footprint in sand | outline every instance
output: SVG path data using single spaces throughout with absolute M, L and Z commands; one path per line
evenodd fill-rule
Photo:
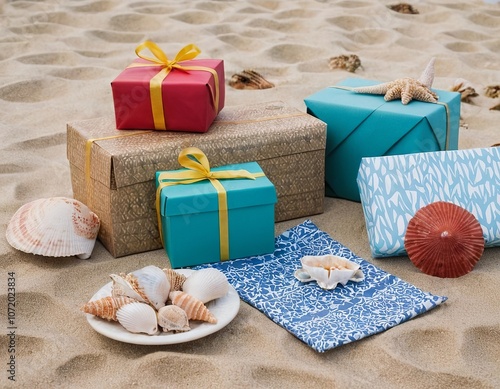
M 261 41 L 241 36 L 241 34 L 234 34 L 223 34 L 216 37 L 221 41 L 230 45 L 237 48 L 245 48 L 245 50 L 250 51 L 257 50 L 263 47 L 263 45 Z
M 82 62 L 79 57 L 75 53 L 67 51 L 68 52 L 53 52 L 41 53 L 30 55 L 23 56 L 16 58 L 17 61 L 25 64 L 42 65 L 51 65 L 64 66 L 62 65 L 73 66 L 77 65 Z
M 113 57 L 117 55 L 120 55 L 122 53 L 119 51 L 78 51 L 74 52 L 82 56 L 90 58 L 106 58 Z
M 292 19 L 296 18 L 301 19 L 307 19 L 311 20 L 315 18 L 317 14 L 317 12 L 312 11 L 300 8 L 301 9 L 293 9 L 279 12 L 274 15 L 275 20 L 276 19 Z
M 80 383 L 81 379 L 88 380 L 88 372 L 93 372 L 93 374 L 104 369 L 106 366 L 106 362 L 107 356 L 102 354 L 94 353 L 90 354 L 83 354 L 75 356 L 57 367 L 55 371 L 57 378 L 56 380 L 61 380 L 67 385 L 71 386 L 71 381 L 75 380 L 74 384 Z
M 17 82 L 4 86 L 0 88 L 0 99 L 12 102 L 23 102 L 28 103 L 39 102 L 48 100 L 65 95 L 69 89 L 67 82 L 61 79 L 53 78 L 46 78 L 42 79 L 35 79 Z
M 50 23 L 37 23 L 33 24 L 25 25 L 17 27 L 12 27 L 8 30 L 16 34 L 25 36 L 30 35 L 39 35 L 46 34 L 54 36 L 63 36 L 67 35 L 71 28 L 62 25 Z
M 219 16 L 215 13 L 211 12 L 199 11 L 187 11 L 189 12 L 184 12 L 176 14 L 169 16 L 173 19 L 189 24 L 197 25 L 204 24 L 208 24 L 217 23 L 219 20 Z
M 53 70 L 48 72 L 52 76 L 70 80 L 89 80 L 105 78 L 106 82 L 116 76 L 116 72 L 110 69 L 93 67 L 71 67 L 69 68 L 65 68 Z
M 59 24 L 69 26 L 74 26 L 78 24 L 78 19 L 77 19 L 66 12 L 42 12 L 34 15 L 29 18 L 30 22 L 34 24 L 35 23 L 48 23 Z
M 372 46 L 376 45 L 380 46 L 387 46 L 387 44 L 391 42 L 394 36 L 393 31 L 386 31 L 382 29 L 366 29 L 349 34 L 345 34 L 346 38 L 347 38 L 356 43 Z
M 171 14 L 177 11 L 179 9 L 176 7 L 170 7 L 166 4 L 162 3 L 148 2 L 136 2 L 128 5 L 132 8 L 134 12 L 146 14 Z
M 267 55 L 274 61 L 293 64 L 300 62 L 306 61 L 314 57 L 320 57 L 324 56 L 326 57 L 329 53 L 324 52 L 320 49 L 310 46 L 294 44 L 280 44 L 274 46 L 267 50 Z
M 291 366 L 287 368 L 258 364 L 251 366 L 250 377 L 247 378 L 256 384 L 254 386 L 267 388 L 272 381 L 274 387 L 289 387 L 291 382 L 307 382 L 308 388 L 333 388 L 337 387 L 337 380 L 332 378 L 328 378 L 328 376 L 333 377 L 336 375 L 325 369 L 325 377 L 318 376 L 319 374 L 311 372 L 301 371 L 299 366 Z
M 110 18 L 109 25 L 113 30 L 117 31 L 121 31 L 125 29 L 130 32 L 153 31 L 163 28 L 163 24 L 158 21 L 155 17 L 147 15 L 129 14 L 123 14 L 119 15 L 116 15 Z
M 474 52 L 478 51 L 478 45 L 473 43 L 465 42 L 453 42 L 446 44 L 445 47 L 452 51 L 457 52 Z
M 457 39 L 464 41 L 473 42 L 478 42 L 491 39 L 491 37 L 485 34 L 480 33 L 475 31 L 462 29 L 463 30 L 458 30 L 446 32 L 445 34 Z
M 310 28 L 309 24 L 305 21 L 301 20 L 281 21 L 272 20 L 267 18 L 256 18 L 247 23 L 247 26 L 256 28 L 260 28 L 267 29 L 271 31 L 283 33 L 292 32 L 297 33 L 301 31 L 306 31 Z
M 106 30 L 90 30 L 85 33 L 91 37 L 95 37 L 110 43 L 136 43 L 144 39 L 144 35 L 139 33 L 134 33 L 118 32 Z
M 30 138 L 30 139 L 13 143 L 8 146 L 5 150 L 13 150 L 11 151 L 20 150 L 39 150 L 49 148 L 55 146 L 66 144 L 66 132 L 61 132 L 55 134 Z
M 17 164 L 0 164 L 0 174 L 13 174 L 22 173 L 26 172 L 26 168 Z
M 336 4 L 337 5 L 344 8 L 356 8 L 372 6 L 372 3 L 365 2 L 359 1 L 343 1 Z M 326 0 L 322 2 L 327 2 Z
M 500 364 L 500 349 L 499 345 L 500 333 L 500 326 L 480 326 L 468 329 L 465 333 L 462 349 L 462 353 L 468 365 L 479 375 L 487 374 L 494 371 L 499 372 Z
M 370 24 L 370 19 L 366 17 L 350 16 L 342 16 L 326 19 L 327 22 L 333 25 L 340 27 L 340 28 L 348 31 L 352 31 L 365 28 Z
M 73 11 L 77 12 L 90 13 L 97 13 L 107 11 L 113 8 L 116 4 L 115 2 L 111 1 L 97 1 L 86 4 L 66 7 Z
M 219 369 L 219 367 L 203 356 L 198 357 L 183 353 L 177 353 L 175 357 L 171 357 L 175 354 L 165 356 L 164 352 L 156 354 L 149 354 L 139 365 L 135 373 L 128 375 L 133 378 L 139 376 L 150 377 L 150 384 L 162 384 L 162 386 L 174 388 L 179 387 L 184 387 L 186 383 L 186 378 L 189 377 L 189 386 L 193 388 L 202 388 L 207 386 L 205 372 L 210 372 L 210 379 L 214 382 L 224 382 L 224 369 Z M 187 372 L 184 374 L 172 374 L 172 372 L 183 372 Z
M 468 18 L 470 21 L 477 25 L 489 28 L 498 28 L 500 25 L 500 21 L 498 17 L 490 16 L 484 13 L 472 13 Z
M 492 52 L 496 54 L 500 53 L 500 39 L 499 39 L 483 43 L 484 48 L 485 47 Z
M 391 342 L 388 346 L 392 351 L 400 355 L 402 361 L 426 370 L 433 371 L 443 371 L 456 365 L 460 358 L 459 353 L 451 354 L 449 350 L 456 350 L 458 341 L 456 336 L 452 331 L 437 329 L 429 329 L 415 330 L 403 332 L 396 337 L 391 338 Z M 438 365 L 435 361 L 439 361 Z

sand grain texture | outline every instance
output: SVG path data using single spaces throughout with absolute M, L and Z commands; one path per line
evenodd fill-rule
M 202 49 L 201 57 L 221 58 L 225 60 L 226 80 L 243 69 L 254 69 L 276 85 L 273 89 L 250 91 L 227 89 L 226 106 L 280 100 L 304 111 L 304 97 L 351 76 L 387 81 L 404 76 L 418 77 L 431 57 L 437 57 L 434 88 L 450 89 L 458 77 L 468 80 L 479 94 L 471 104 L 463 104 L 460 148 L 487 147 L 500 141 L 500 112 L 488 109 L 499 101 L 484 96 L 484 87 L 500 83 L 500 4 L 477 1 L 448 1 L 417 2 L 418 15 L 402 15 L 388 9 L 389 1 L 182 0 L 178 1 L 93 0 L 73 1 L 7 1 L 0 4 L 0 111 L 3 115 L 0 124 L 0 218 L 2 235 L 11 216 L 22 204 L 41 197 L 72 196 L 68 161 L 66 157 L 66 122 L 113 115 L 110 81 L 135 58 L 134 48 L 145 39 L 155 40 L 171 58 L 184 44 L 195 43 Z M 16 272 L 17 311 L 16 378 L 18 387 L 107 388 L 139 387 L 296 388 L 500 388 L 500 310 L 498 300 L 500 281 L 500 248 L 487 249 L 471 274 L 457 279 L 440 279 L 421 274 L 406 257 L 377 260 L 371 259 L 361 205 L 337 199 L 326 199 L 325 213 L 310 218 L 323 230 L 361 256 L 389 272 L 431 293 L 450 297 L 440 308 L 379 334 L 319 355 L 245 302 L 234 321 L 220 332 L 199 340 L 180 345 L 147 347 L 120 343 L 95 333 L 78 308 L 108 281 L 109 273 L 128 272 L 150 264 L 166 266 L 166 257 L 161 250 L 115 259 L 98 243 L 90 260 L 44 258 L 17 252 L 0 238 L 1 285 L 0 342 L 4 363 L 7 358 L 7 272 Z M 354 74 L 328 68 L 328 59 L 343 54 L 357 54 L 363 65 Z M 302 219 L 276 224 L 276 234 L 299 223 Z M 0 374 L 0 387 L 10 387 L 6 370 Z

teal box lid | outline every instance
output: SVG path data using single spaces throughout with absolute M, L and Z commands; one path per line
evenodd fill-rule
M 325 170 L 326 192 L 327 196 L 340 197 L 360 202 L 359 191 L 356 180 L 360 162 L 363 157 L 371 157 L 443 150 L 457 150 L 458 144 L 460 109 L 460 93 L 432 89 L 439 97 L 439 104 L 418 101 L 414 100 L 404 106 L 399 99 L 386 102 L 383 95 L 364 94 L 356 93 L 342 87 L 355 87 L 381 84 L 377 81 L 349 78 L 335 86 L 323 89 L 305 99 L 307 112 L 327 123 L 327 132 Z
M 208 179 L 190 184 L 180 184 L 166 187 L 162 189 L 160 196 L 160 210 L 161 216 L 172 216 L 183 215 L 206 212 L 214 212 L 219 210 L 217 192 L 215 188 Z M 265 204 L 273 204 L 277 202 L 277 197 L 274 185 L 265 175 L 254 179 L 243 178 L 231 179 L 221 179 L 219 180 L 225 189 L 227 194 L 227 209 L 234 209 Z M 212 168 L 211 171 L 237 170 L 246 170 L 251 173 L 261 173 L 262 169 L 256 161 L 247 163 L 235 164 Z M 158 187 L 158 176 L 163 172 L 156 172 L 156 184 Z M 188 169 L 180 169 L 179 172 Z

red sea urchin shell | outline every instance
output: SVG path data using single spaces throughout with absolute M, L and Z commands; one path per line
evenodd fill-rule
M 459 206 L 448 202 L 439 201 L 430 204 L 420 209 L 409 222 L 405 237 L 405 248 L 410 259 L 416 267 L 426 274 L 443 278 L 455 278 L 469 273 L 480 258 L 484 250 L 484 239 L 481 226 L 473 214 Z

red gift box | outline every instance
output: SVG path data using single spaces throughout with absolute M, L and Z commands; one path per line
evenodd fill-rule
M 218 59 L 194 59 L 201 51 L 194 45 L 189 45 L 182 49 L 173 60 L 169 60 L 163 51 L 153 42 L 147 41 L 137 47 L 136 52 L 140 58 L 136 60 L 113 80 L 111 84 L 114 102 L 116 125 L 116 129 L 148 129 L 196 132 L 206 132 L 224 105 L 225 91 L 225 85 L 223 61 Z M 148 57 L 139 54 L 146 47 L 156 56 Z

